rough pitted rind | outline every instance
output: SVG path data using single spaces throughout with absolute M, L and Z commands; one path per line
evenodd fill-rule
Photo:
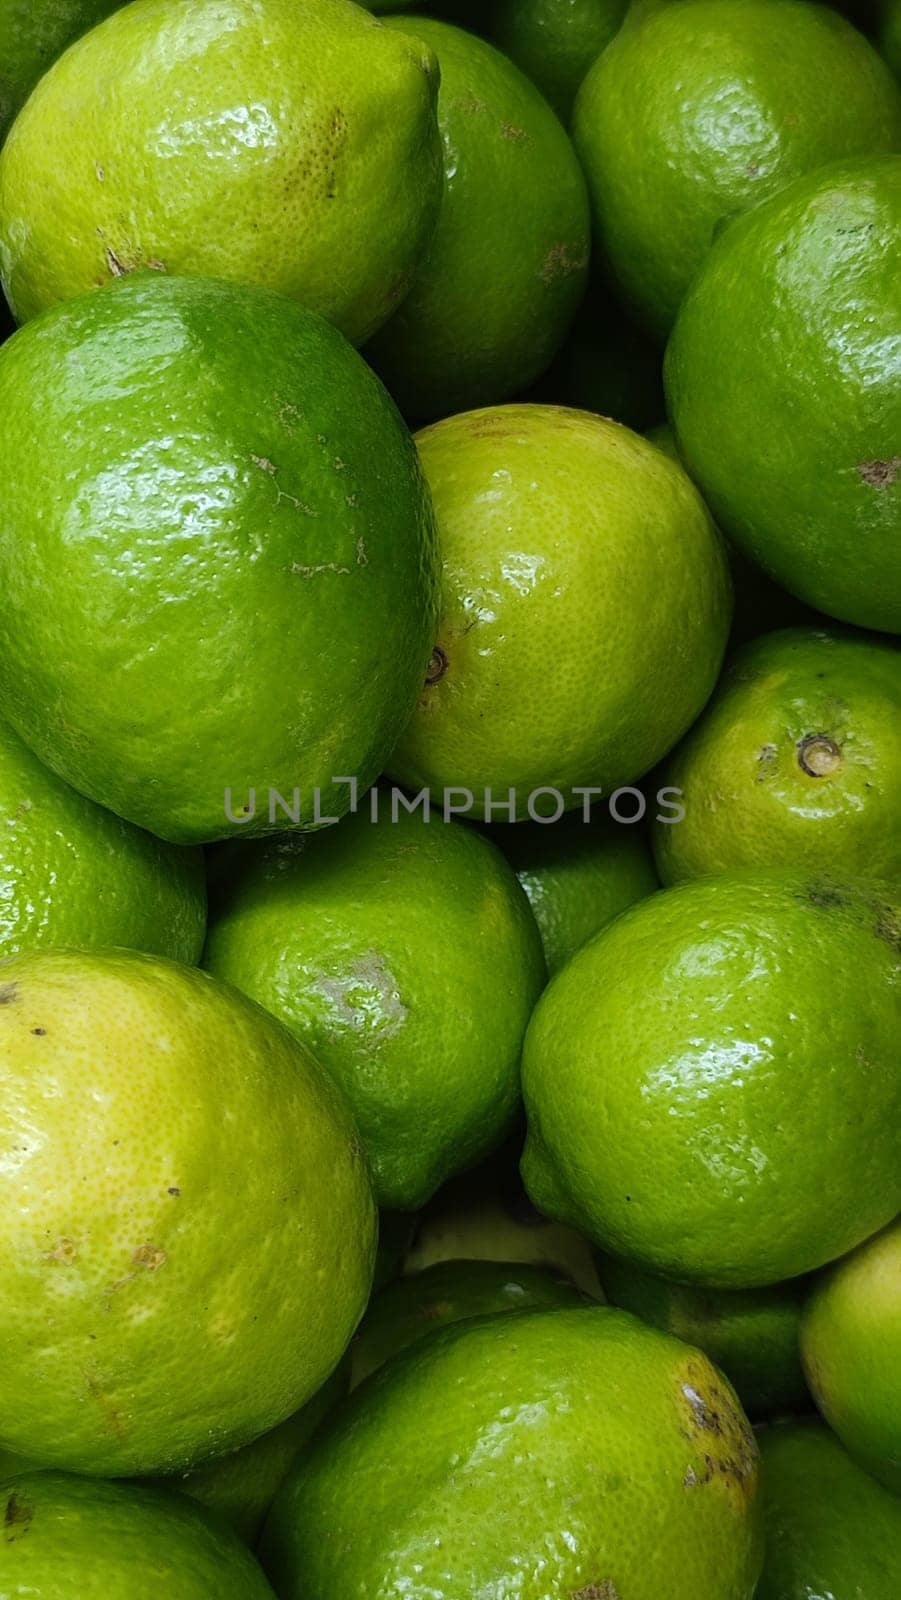
M 57 1466 L 99 1475 L 128 1476 L 181 1469 L 242 1445 L 280 1422 L 316 1392 L 338 1362 L 367 1301 L 374 1261 L 375 1215 L 368 1170 L 347 1104 L 316 1062 L 276 1021 L 235 991 L 192 968 L 133 953 L 39 951 L 6 964 L 0 999 L 0 1123 L 5 1154 L 0 1181 L 0 1437 L 4 1446 Z
M 0 482 L 0 684 L 4 713 L 42 760 L 83 793 L 164 838 L 183 843 L 291 827 L 288 812 L 267 803 L 272 787 L 291 805 L 297 787 L 303 825 L 315 821 L 314 787 L 321 787 L 321 816 L 339 815 L 350 805 L 350 788 L 333 777 L 356 777 L 361 791 L 378 775 L 420 692 L 435 634 L 437 554 L 430 502 L 412 441 L 383 387 L 341 335 L 319 318 L 267 290 L 147 273 L 62 305 L 22 329 L 0 350 L 0 453 L 7 465 Z M 239 823 L 251 786 L 258 792 L 255 816 Z
M 683 304 L 666 354 L 665 377 L 668 405 L 683 460 L 724 531 L 779 583 L 826 614 L 875 630 L 901 632 L 901 472 L 895 466 L 901 450 L 901 281 L 897 268 L 901 233 L 901 155 L 835 164 L 802 179 L 730 225 L 718 239 Z
M 733 1392 L 702 1354 L 610 1307 L 526 1312 L 456 1324 L 402 1353 L 362 1384 L 324 1434 L 304 1468 L 280 1493 L 263 1534 L 262 1559 L 285 1600 L 317 1594 L 388 1596 L 401 1590 L 412 1600 L 464 1600 L 489 1592 L 499 1600 L 535 1600 L 579 1594 L 637 1600 L 751 1600 L 762 1557 L 756 1444 Z
M 359 344 L 394 310 L 433 231 L 442 193 L 441 143 L 434 111 L 439 77 L 434 59 L 423 44 L 390 31 L 342 0 L 135 0 L 76 43 L 46 74 L 17 120 L 0 157 L 0 266 L 4 287 L 19 320 L 138 267 L 259 283 L 293 297 L 331 320 Z
M 732 874 L 678 886 L 633 906 L 580 950 L 544 992 L 530 1022 L 523 1053 L 523 1085 L 529 1131 L 522 1168 L 528 1191 L 539 1209 L 587 1233 L 600 1247 L 677 1280 L 728 1288 L 763 1286 L 801 1275 L 845 1253 L 901 1211 L 901 1073 L 897 1059 L 898 993 L 901 959 L 896 889 L 889 884 L 784 873 Z

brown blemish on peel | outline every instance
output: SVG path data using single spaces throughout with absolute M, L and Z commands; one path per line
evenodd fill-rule
M 841 766 L 841 748 L 828 734 L 808 734 L 797 743 L 798 762 L 804 772 L 813 777 L 820 778 L 829 776 Z
M 425 681 L 427 685 L 432 685 L 440 681 L 448 671 L 448 656 L 441 646 L 436 645 L 432 652 L 427 670 Z
M 682 1479 L 685 1489 L 701 1487 L 717 1477 L 728 1480 L 745 1494 L 753 1483 L 758 1457 L 753 1433 L 729 1393 L 718 1381 L 714 1372 L 690 1365 L 685 1370 L 679 1388 L 687 1413 L 687 1425 L 683 1430 L 684 1437 L 700 1451 L 700 1457 L 688 1466 Z
M 62 1264 L 69 1264 L 77 1258 L 77 1246 L 71 1238 L 63 1237 L 58 1240 L 53 1248 L 43 1253 L 46 1260 Z
M 570 1600 L 621 1600 L 620 1593 L 612 1580 L 605 1579 L 597 1584 L 591 1584 L 576 1591 L 571 1591 Z
M 583 270 L 587 264 L 587 252 L 583 249 L 575 250 L 565 242 L 552 247 L 548 252 L 540 270 L 540 276 L 543 282 L 549 285 L 564 277 Z
M 27 1532 L 33 1517 L 33 1508 L 19 1493 L 13 1492 L 7 1499 L 3 1518 L 6 1543 L 13 1543 L 18 1536 Z
M 501 126 L 502 137 L 511 142 L 520 142 L 527 139 L 528 135 L 524 129 L 516 125 L 509 122 L 504 122 Z
M 132 1255 L 132 1260 L 138 1265 L 153 1273 L 157 1272 L 165 1263 L 167 1259 L 167 1254 L 165 1250 L 150 1243 L 146 1243 L 137 1248 Z
M 865 483 L 874 488 L 883 489 L 890 487 L 896 480 L 901 472 L 901 456 L 896 456 L 888 460 L 874 459 L 857 464 L 857 471 Z
M 776 744 L 768 743 L 760 748 L 757 755 L 757 767 L 756 782 L 762 782 L 771 776 L 775 767 L 778 755 L 778 750 Z

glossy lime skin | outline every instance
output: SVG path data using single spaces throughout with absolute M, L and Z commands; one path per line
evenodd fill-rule
M 863 1244 L 821 1279 L 807 1306 L 801 1333 L 802 1354 L 810 1387 L 827 1422 L 862 1466 L 895 1493 L 901 1495 L 901 1220 Z
M 438 223 L 428 251 L 399 310 L 365 352 L 407 416 L 422 421 L 505 399 L 527 386 L 550 361 L 572 322 L 586 285 L 590 243 L 590 221 L 585 179 L 566 133 L 535 87 L 505 56 L 481 39 L 441 21 L 403 16 L 395 26 L 414 33 L 435 53 L 441 72 L 438 117 L 444 143 L 446 186 Z
M 455 1325 L 397 1356 L 356 1390 L 294 1480 L 281 1491 L 265 1528 L 260 1555 L 283 1600 L 402 1593 L 411 1600 L 466 1600 L 489 1593 L 498 1600 L 544 1600 L 548 1595 L 658 1600 L 751 1600 L 761 1561 L 756 1445 L 733 1392 L 702 1354 L 610 1307 L 587 1307 L 495 1316 Z
M 486 788 L 498 803 L 515 787 L 517 817 L 526 818 L 530 793 L 542 786 L 557 787 L 570 810 L 582 803 L 575 789 L 594 785 L 607 792 L 640 778 L 670 749 L 699 713 L 717 678 L 731 614 L 731 592 L 722 544 L 694 487 L 681 469 L 629 429 L 588 413 L 541 405 L 508 405 L 463 414 L 421 431 L 416 440 L 436 510 L 443 567 L 443 592 L 437 641 L 440 667 L 426 684 L 418 706 L 390 761 L 393 775 L 413 789 L 465 785 L 474 795 L 473 817 L 487 815 Z
M 494 837 L 510 860 L 527 895 L 540 931 L 549 975 L 553 975 L 585 941 L 628 906 L 659 888 L 645 830 L 640 825 L 632 826 L 605 820 L 584 823 L 581 811 L 568 814 L 553 825 L 530 822 L 496 829 Z
M 792 179 L 834 160 L 901 149 L 901 91 L 874 48 L 843 18 L 827 7 L 786 0 L 682 0 L 676 5 L 652 7 L 631 17 L 588 75 L 580 91 L 573 118 L 573 135 L 589 181 L 597 238 L 629 302 L 651 328 L 664 336 L 723 222 L 783 189 Z
M 122 0 L 25 0 L 0 0 L 0 36 L 3 42 L 3 53 L 0 62 L 0 140 L 36 82 L 71 41 L 105 17 L 120 4 Z
M 698 1348 L 730 1379 L 749 1418 L 769 1418 L 794 1411 L 810 1409 L 810 1399 L 801 1366 L 798 1335 L 801 1312 L 810 1281 L 805 1278 L 762 1289 L 716 1290 L 675 1283 L 642 1270 L 634 1264 L 605 1256 L 599 1264 L 608 1301 Z
M 345 1360 L 310 1400 L 283 1422 L 240 1449 L 182 1474 L 156 1480 L 161 1488 L 179 1491 L 227 1522 L 247 1545 L 254 1549 L 271 1504 L 289 1472 L 308 1450 L 311 1440 L 325 1418 L 346 1393 L 350 1374 L 349 1363 Z
M 858 1468 L 824 1425 L 813 1422 L 763 1428 L 757 1437 L 761 1454 L 767 1553 L 755 1600 L 846 1600 L 894 1600 L 901 1590 L 901 1503 Z
M 836 165 L 804 178 L 729 226 L 716 243 L 682 307 L 664 363 L 667 400 L 682 458 L 724 532 L 779 583 L 828 615 L 874 629 L 901 632 L 901 543 L 897 536 L 901 491 L 901 283 L 896 269 L 901 233 L 901 156 Z
M 0 1124 L 7 1156 L 2 1174 L 2 1249 L 0 1261 L 0 1442 L 51 1466 L 108 1477 L 178 1472 L 248 1443 L 289 1416 L 314 1395 L 338 1363 L 369 1298 L 375 1247 L 375 1212 L 367 1166 L 348 1107 L 317 1062 L 275 1020 L 234 991 L 192 968 L 130 952 L 53 951 L 21 954 L 4 966 L 0 1011 Z
M 503 1140 L 519 1106 L 519 1059 L 525 1028 L 545 978 L 540 937 L 525 894 L 496 846 L 462 825 L 400 811 L 395 822 L 385 802 L 375 825 L 368 807 L 323 833 L 236 850 L 225 869 L 213 909 L 204 962 L 210 972 L 244 991 L 287 1024 L 341 1085 L 351 1104 L 372 1162 L 378 1201 L 386 1209 L 418 1209 L 450 1174 L 470 1166 Z
M 0 1486 L 5 1531 L 0 1546 L 0 1592 L 9 1596 L 35 1596 L 42 1600 L 69 1600 L 74 1593 L 86 1600 L 157 1600 L 164 1593 L 188 1600 L 272 1600 L 273 1592 L 256 1561 L 232 1531 L 176 1494 L 148 1486 L 117 1484 L 54 1473 L 17 1474 Z
M 21 113 L 0 155 L 0 276 L 17 318 L 22 322 L 52 304 L 139 268 L 265 285 L 323 315 L 360 344 L 393 312 L 434 229 L 442 194 L 441 146 L 435 113 L 438 75 L 434 59 L 423 45 L 390 30 L 342 0 L 170 0 L 134 0 L 76 43 L 47 73 Z
M 352 1345 L 354 1387 L 394 1355 L 447 1326 L 471 1318 L 582 1304 L 585 1298 L 568 1279 L 546 1269 L 521 1263 L 459 1260 L 437 1263 L 414 1275 L 398 1279 L 372 1300 Z
M 144 950 L 191 964 L 199 960 L 206 928 L 206 885 L 202 852 L 169 845 L 125 822 L 71 789 L 43 765 L 6 724 L 0 724 L 0 950 L 4 956 L 43 946 L 100 947 L 114 945 Z
M 494 41 L 536 84 L 564 122 L 568 121 L 578 88 L 586 74 L 615 35 L 628 9 L 628 0 L 493 0 L 492 5 L 477 7 L 483 14 L 485 30 Z
M 0 628 L 0 690 L 8 719 L 40 758 L 82 793 L 164 838 L 182 843 L 293 825 L 285 809 L 267 803 L 270 786 L 291 804 L 298 787 L 302 825 L 315 821 L 314 787 L 320 786 L 322 817 L 348 809 L 351 790 L 332 776 L 356 776 L 362 789 L 376 776 L 421 691 L 435 630 L 435 548 L 431 509 L 412 443 L 388 395 L 354 350 L 324 321 L 266 290 L 146 273 L 57 307 L 0 349 L 0 452 L 9 464 L 0 486 L 0 574 L 5 600 Z
M 527 1190 L 540 1210 L 581 1230 L 602 1248 L 672 1279 L 724 1288 L 760 1287 L 801 1275 L 849 1250 L 901 1210 L 901 1077 L 896 1050 L 899 982 L 898 909 L 889 887 L 820 876 L 757 873 L 710 878 L 665 891 L 632 907 L 581 949 L 547 988 L 533 1014 L 523 1051 L 523 1087 L 529 1127 L 522 1168 Z
M 677 826 L 654 826 L 656 867 L 664 883 L 751 867 L 793 867 L 830 870 L 887 880 L 901 876 L 901 656 L 892 645 L 856 635 L 800 629 L 774 632 L 744 646 L 730 661 L 711 703 L 663 768 L 661 782 L 682 789 L 685 818 Z

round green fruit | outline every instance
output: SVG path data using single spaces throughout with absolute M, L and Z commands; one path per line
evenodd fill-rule
M 655 825 L 654 842 L 658 870 L 664 883 L 751 867 L 792 867 L 831 870 L 867 877 L 901 878 L 901 654 L 889 644 L 853 635 L 800 629 L 774 632 L 744 646 L 732 659 L 709 706 L 667 763 L 660 781 L 681 791 L 685 814 L 678 826 Z
M 662 379 L 662 353 L 657 343 L 649 338 L 600 284 L 593 281 L 571 329 L 556 357 L 531 392 L 532 399 L 589 411 L 622 423 L 640 432 L 658 423 L 665 413 Z
M 446 187 L 436 231 L 426 256 L 396 314 L 366 350 L 368 356 L 407 416 L 422 420 L 505 399 L 526 386 L 546 367 L 568 330 L 586 286 L 590 225 L 585 181 L 569 138 L 537 90 L 507 58 L 481 39 L 441 21 L 401 17 L 395 26 L 414 33 L 438 58 L 441 76 L 438 116 L 444 142 Z
M 28 0 L 0 0 L 0 34 L 3 50 L 0 66 L 0 141 L 36 82 L 72 40 L 104 18 L 120 4 L 122 0 Z
M 513 867 L 529 899 L 541 936 L 548 973 L 552 976 L 582 944 L 626 908 L 659 888 L 644 829 L 609 820 L 585 822 L 581 813 L 570 813 L 554 825 L 531 822 L 496 829 L 494 836 Z
M 435 112 L 438 74 L 434 56 L 419 41 L 387 29 L 345 0 L 172 0 L 134 0 L 76 43 L 47 73 L 20 114 L 0 155 L 0 274 L 18 320 L 136 269 L 262 284 L 325 316 L 357 344 L 372 334 L 401 300 L 434 227 L 442 193 L 441 147 Z
M 585 1299 L 570 1280 L 544 1268 L 517 1263 L 461 1260 L 437 1263 L 412 1276 L 403 1277 L 383 1290 L 370 1304 L 352 1345 L 354 1387 L 391 1357 L 451 1324 L 474 1318 L 579 1304 Z
M 901 1494 L 901 1220 L 866 1242 L 822 1277 L 808 1303 L 801 1331 L 802 1356 L 811 1390 L 823 1415 L 855 1459 L 896 1494 Z
M 531 1600 L 553 1596 L 639 1600 L 751 1600 L 762 1559 L 755 1442 L 733 1392 L 702 1354 L 610 1307 L 584 1307 L 496 1316 L 457 1324 L 397 1356 L 356 1391 L 303 1466 L 278 1496 L 262 1536 L 262 1560 L 283 1600 L 316 1594 L 405 1593 L 412 1600 L 466 1600 L 491 1593 Z
M 666 354 L 665 385 L 680 454 L 724 532 L 777 582 L 828 615 L 866 627 L 901 632 L 901 277 L 896 269 L 901 241 L 901 157 L 887 156 L 828 167 L 796 182 L 724 229 L 686 298 Z
M 202 852 L 168 845 L 126 823 L 73 790 L 42 765 L 7 724 L 0 724 L 0 951 L 4 957 L 42 946 L 104 947 L 113 945 L 138 949 L 192 964 L 200 959 L 206 927 L 206 887 Z
M 630 908 L 581 949 L 551 983 L 535 1009 L 523 1051 L 523 1086 L 529 1128 L 522 1166 L 526 1186 L 538 1209 L 584 1232 L 602 1249 L 678 1281 L 728 1288 L 761 1287 L 801 1275 L 844 1253 L 901 1211 L 901 1070 L 897 1059 L 898 987 L 901 974 L 898 909 L 889 887 L 822 876 L 759 873 L 709 878 L 660 893 Z
M 524 819 L 536 789 L 556 789 L 570 810 L 587 787 L 606 792 L 634 782 L 666 754 L 699 713 L 716 680 L 729 627 L 731 599 L 725 556 L 704 504 L 682 470 L 646 441 L 617 424 L 584 412 L 542 405 L 510 405 L 456 416 L 423 431 L 416 440 L 436 508 L 444 572 L 440 622 L 430 671 L 416 711 L 390 762 L 395 776 L 412 789 L 461 787 L 473 795 L 473 814 L 497 821 L 513 789 L 514 815 Z
M 722 223 L 782 189 L 795 178 L 838 159 L 901 149 L 901 91 L 875 49 L 850 23 L 826 7 L 792 0 L 681 0 L 633 13 L 582 84 L 574 114 L 574 138 L 588 178 L 598 243 L 631 305 L 654 331 L 666 334 Z
M 384 795 L 377 824 L 367 809 L 322 833 L 236 849 L 223 866 L 204 961 L 214 975 L 238 987 L 285 1022 L 341 1085 L 352 1106 L 372 1163 L 379 1204 L 390 1209 L 417 1210 L 450 1174 L 470 1166 L 502 1141 L 519 1107 L 519 1058 L 526 1025 L 545 978 L 540 937 L 526 897 L 500 850 L 472 829 L 400 810 L 393 820 Z
M 95 1481 L 55 1472 L 12 1476 L 0 1488 L 4 1535 L 0 1543 L 0 1592 L 7 1596 L 31 1596 L 41 1600 L 69 1600 L 73 1593 L 87 1600 L 156 1600 L 164 1592 L 188 1600 L 273 1600 L 273 1593 L 257 1562 L 232 1531 L 179 1496 L 153 1487 Z
M 893 1600 L 901 1591 L 901 1502 L 861 1471 L 825 1427 L 813 1421 L 762 1429 L 758 1436 L 763 1469 L 766 1558 L 755 1600 L 811 1600 L 822 1595 L 832 1600 Z
M 1 1127 L 6 1156 L 0 1178 L 0 1437 L 4 1446 L 51 1465 L 108 1477 L 179 1471 L 248 1443 L 304 1405 L 334 1369 L 366 1305 L 375 1251 L 375 1210 L 360 1141 L 343 1098 L 312 1057 L 274 1020 L 235 991 L 190 968 L 131 952 L 38 951 L 17 957 L 4 967 L 0 993 Z
M 437 556 L 430 504 L 412 443 L 388 395 L 354 350 L 321 319 L 266 290 L 147 273 L 58 307 L 17 333 L 0 351 L 0 453 L 8 464 L 0 482 L 0 687 L 5 715 L 38 756 L 76 789 L 162 837 L 182 843 L 312 823 L 350 806 L 350 777 L 363 788 L 375 778 L 418 699 L 434 639 Z
M 801 1364 L 798 1339 L 801 1310 L 810 1282 L 804 1278 L 762 1289 L 718 1290 L 678 1284 L 642 1270 L 633 1263 L 604 1257 L 599 1264 L 608 1301 L 698 1348 L 730 1379 L 749 1418 L 769 1418 L 811 1406 Z
M 493 0 L 489 7 L 479 6 L 484 18 L 484 29 L 494 41 L 536 84 L 562 119 L 568 122 L 577 90 L 586 74 L 615 35 L 628 9 L 629 0 Z

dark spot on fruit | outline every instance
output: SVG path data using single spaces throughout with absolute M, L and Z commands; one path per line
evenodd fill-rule
M 62 1264 L 69 1264 L 77 1258 L 77 1246 L 71 1238 L 63 1237 L 56 1242 L 54 1247 L 44 1253 L 47 1260 Z
M 621 1600 L 620 1593 L 612 1579 L 603 1579 L 598 1584 L 592 1583 L 576 1591 L 571 1591 L 570 1600 Z
M 8 1005 L 16 1002 L 18 998 L 18 984 L 14 982 L 0 984 L 0 1005 Z
M 172 1197 L 180 1197 L 181 1192 L 179 1187 L 175 1186 L 170 1186 L 167 1191 L 168 1195 Z
M 878 908 L 874 930 L 877 937 L 886 942 L 894 949 L 901 953 L 901 922 L 898 915 L 891 907 L 883 906 Z
M 47 1036 L 46 1035 L 47 1030 L 42 1027 L 34 1027 L 31 1031 L 34 1036 L 41 1037 Z
M 723 1431 L 720 1415 L 691 1383 L 682 1383 L 682 1389 L 683 1393 L 688 1401 L 694 1418 L 699 1428 L 718 1434 Z
M 819 733 L 805 736 L 797 744 L 798 762 L 804 772 L 811 776 L 818 778 L 829 776 L 841 766 L 841 748 L 828 734 Z
M 757 754 L 757 767 L 756 782 L 762 782 L 772 775 L 775 767 L 778 755 L 778 749 L 775 744 L 767 743 L 761 747 Z
M 453 1311 L 452 1303 L 439 1301 L 420 1307 L 419 1316 L 424 1321 L 440 1321 L 451 1315 Z
M 550 285 L 560 279 L 582 271 L 586 267 L 588 259 L 586 248 L 575 248 L 565 243 L 558 243 L 549 250 L 540 269 L 540 277 L 544 283 Z
M 504 122 L 501 126 L 502 136 L 507 140 L 513 142 L 519 142 L 527 139 L 528 135 L 524 129 L 516 125 L 509 122 Z
M 425 679 L 427 685 L 433 685 L 442 679 L 448 670 L 448 656 L 442 647 L 436 645 L 432 652 Z
M 33 1507 L 18 1493 L 13 1492 L 8 1497 L 4 1513 L 4 1526 L 6 1530 L 6 1539 L 8 1543 L 14 1542 L 18 1535 L 27 1531 L 33 1517 Z
M 901 471 L 901 456 L 896 456 L 888 460 L 876 459 L 869 460 L 858 464 L 857 471 L 865 483 L 877 489 L 884 489 L 893 485 Z
M 132 1260 L 138 1265 L 153 1273 L 160 1269 L 167 1259 L 167 1254 L 165 1250 L 150 1243 L 146 1243 L 137 1248 L 132 1255 Z
M 112 247 L 108 246 L 105 252 L 106 259 L 109 272 L 114 277 L 119 277 L 124 275 L 129 269 L 124 264 Z
M 838 886 L 824 882 L 810 884 L 799 892 L 797 898 L 819 909 L 830 909 L 839 908 L 847 904 L 847 898 L 845 894 Z

